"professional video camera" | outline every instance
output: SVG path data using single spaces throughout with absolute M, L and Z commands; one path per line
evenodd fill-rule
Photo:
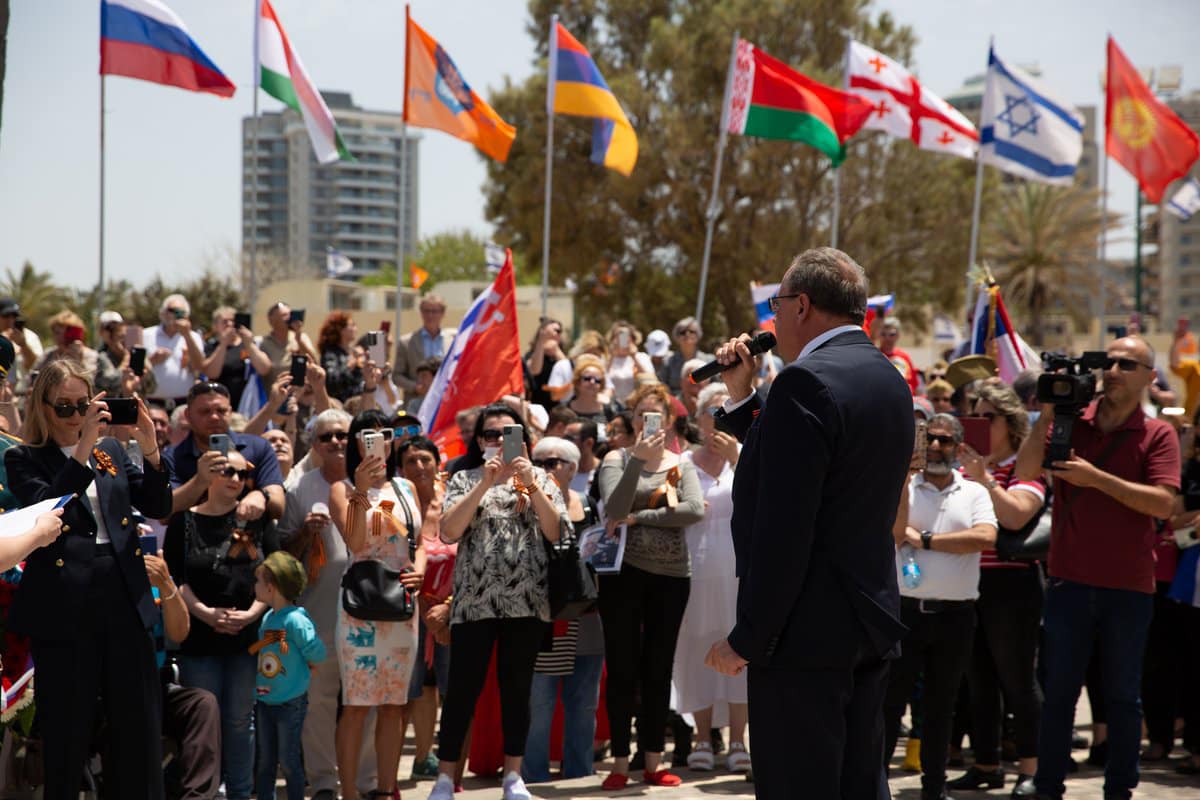
M 1050 441 L 1047 447 L 1043 465 L 1049 468 L 1054 461 L 1066 461 L 1070 456 L 1072 434 L 1075 420 L 1095 397 L 1097 381 L 1093 371 L 1104 368 L 1108 357 L 1105 352 L 1089 351 L 1076 358 L 1054 353 L 1042 353 L 1044 374 L 1039 376 L 1036 391 L 1037 402 L 1044 404 L 1052 404 L 1055 412 Z

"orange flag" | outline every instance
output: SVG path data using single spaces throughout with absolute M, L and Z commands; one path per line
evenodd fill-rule
M 429 273 L 425 270 L 421 268 L 415 263 L 410 263 L 410 282 L 413 289 L 420 289 L 429 277 Z
M 1200 155 L 1200 137 L 1169 108 L 1157 99 L 1110 35 L 1108 42 L 1108 56 L 1106 106 L 1106 151 L 1133 175 L 1150 202 L 1159 203 L 1169 183 L 1187 174 Z
M 406 8 L 407 32 L 404 110 L 404 120 L 413 126 L 441 130 L 473 144 L 486 155 L 499 162 L 505 162 L 517 130 L 503 120 L 491 107 L 470 88 L 447 53 L 430 35 L 408 17 Z

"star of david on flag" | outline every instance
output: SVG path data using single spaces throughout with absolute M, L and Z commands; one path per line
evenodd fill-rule
M 1193 214 L 1200 210 L 1200 181 L 1190 177 L 1174 194 L 1169 201 L 1165 204 L 1165 208 L 1183 221 L 1189 220 Z
M 1003 62 L 992 48 L 989 53 L 989 62 L 980 123 L 980 158 L 982 162 L 1027 179 L 1066 186 L 1072 182 L 1082 150 L 1083 116 L 1070 105 L 1060 100 L 1041 82 L 1020 68 Z

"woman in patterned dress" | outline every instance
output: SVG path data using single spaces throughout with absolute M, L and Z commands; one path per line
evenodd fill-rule
M 395 785 L 400 756 L 409 682 L 417 652 L 416 618 L 401 622 L 370 621 L 353 618 L 339 606 L 335 641 L 341 675 L 343 711 L 337 726 L 336 743 L 339 779 L 344 791 L 355 790 L 365 718 L 372 706 L 377 709 L 375 736 L 379 787 L 368 796 L 400 798 Z M 395 475 L 394 457 L 365 456 L 364 433 L 379 432 L 390 442 L 393 432 L 386 417 L 376 409 L 359 413 L 349 428 L 352 445 L 346 450 L 347 474 L 354 477 L 331 486 L 330 502 L 332 519 L 345 540 L 353 562 L 371 559 L 383 561 L 392 569 L 407 570 L 400 581 L 411 590 L 421 589 L 426 558 L 419 535 L 421 518 L 412 483 Z
M 452 476 L 447 487 L 440 534 L 446 542 L 458 541 L 451 615 L 451 652 L 449 684 L 442 712 L 439 745 L 439 775 L 430 800 L 452 800 L 455 791 L 452 776 L 461 754 L 464 737 L 486 676 L 493 647 L 497 648 L 497 673 L 500 690 L 505 755 L 503 789 L 504 800 L 530 800 L 520 774 L 530 718 L 529 703 L 534 664 L 550 618 L 545 541 L 555 542 L 571 527 L 562 493 L 548 473 L 529 462 L 529 436 L 522 425 L 525 447 L 523 455 L 505 463 L 500 452 L 504 426 L 521 424 L 509 406 L 495 403 L 480 411 L 466 457 L 466 467 Z

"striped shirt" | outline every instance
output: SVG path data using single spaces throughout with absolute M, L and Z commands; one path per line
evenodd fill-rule
M 995 466 L 992 473 L 993 478 L 1001 488 L 1010 491 L 1025 491 L 1033 493 L 1043 505 L 1046 497 L 1046 485 L 1044 480 L 1040 477 L 1032 481 L 1025 481 L 1017 480 L 1015 474 L 1016 454 Z M 981 553 L 980 569 L 1026 569 L 1030 566 L 1028 562 L 1012 561 L 1004 561 L 999 558 L 995 549 L 987 549 Z

